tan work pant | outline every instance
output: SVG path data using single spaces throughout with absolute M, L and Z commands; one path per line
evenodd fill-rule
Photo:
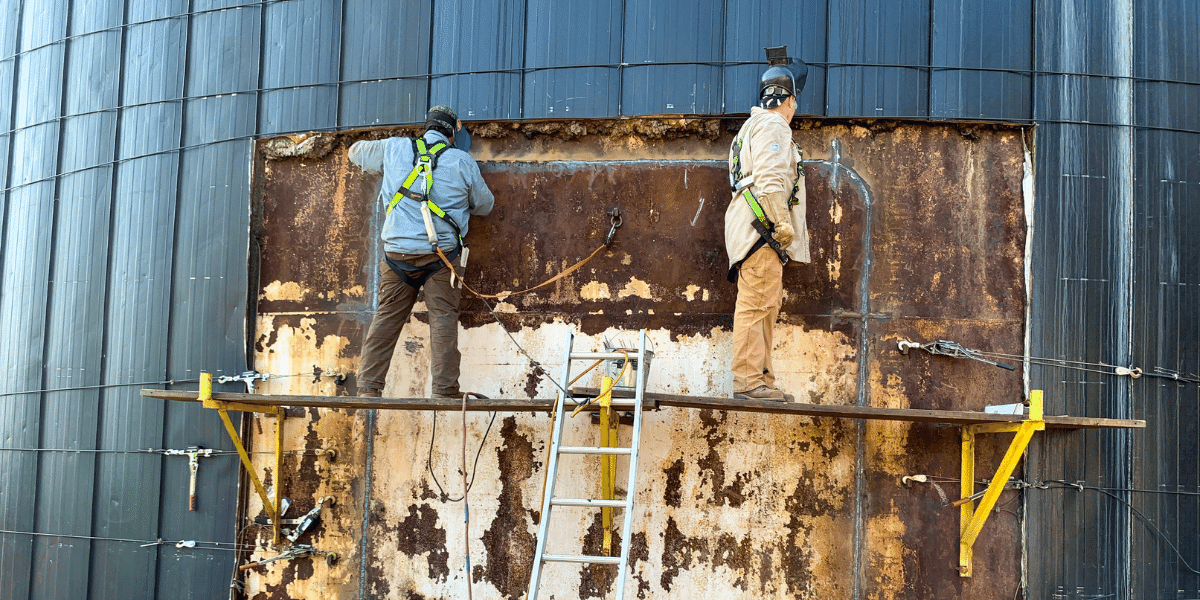
M 775 377 L 772 371 L 771 352 L 773 341 L 773 326 L 781 309 L 783 289 L 782 283 L 783 267 L 776 253 L 769 246 L 763 246 L 747 258 L 741 266 L 738 278 L 738 290 L 734 315 L 732 373 L 734 378 L 733 389 L 735 393 L 751 390 L 761 385 L 774 387 Z
M 378 307 L 367 334 L 357 375 L 359 389 L 383 389 L 394 351 L 404 325 L 408 321 L 419 291 L 406 284 L 385 262 L 381 260 Z M 432 393 L 438 395 L 459 395 L 460 354 L 457 343 L 459 308 L 462 289 L 450 286 L 451 270 L 444 267 L 426 280 L 423 287 L 430 323 Z M 418 267 L 440 260 L 437 255 L 415 255 L 387 252 L 390 259 L 403 261 Z M 461 274 L 464 269 L 456 264 L 456 268 Z

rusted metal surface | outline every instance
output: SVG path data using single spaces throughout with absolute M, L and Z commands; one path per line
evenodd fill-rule
M 785 269 L 785 301 L 776 333 L 775 363 L 780 384 L 806 403 L 968 411 L 1021 398 L 1023 376 L 977 362 L 896 351 L 897 341 L 951 339 L 971 348 L 1021 354 L 1024 346 L 1025 285 L 1024 146 L 1020 129 L 948 124 L 795 122 L 805 162 L 813 262 Z M 507 336 L 555 375 L 568 328 L 580 332 L 577 348 L 647 328 L 656 350 L 649 391 L 698 396 L 726 396 L 734 288 L 727 282 L 722 233 L 728 189 L 724 160 L 738 120 L 696 119 L 474 124 L 475 154 L 498 201 L 492 215 L 472 220 L 470 283 L 483 292 L 523 289 L 550 277 L 599 247 L 609 229 L 607 211 L 619 206 L 624 216 L 614 244 L 584 268 L 546 288 L 496 303 L 495 318 L 480 299 L 463 299 L 463 388 L 497 397 L 551 397 L 555 385 L 536 372 Z M 1010 598 L 1020 579 L 1020 525 L 1015 512 L 991 520 L 976 547 L 974 579 L 957 576 L 958 510 L 942 506 L 934 489 L 899 485 L 904 474 L 958 477 L 959 438 L 955 427 L 669 408 L 648 416 L 632 547 L 631 592 L 639 597 Z M 277 393 L 351 394 L 355 383 L 313 382 L 312 369 L 352 374 L 372 304 L 378 258 L 376 180 L 349 164 L 345 152 L 352 141 L 391 132 L 366 131 L 267 141 L 260 148 L 260 274 L 255 355 L 259 371 L 310 376 L 267 381 L 264 390 Z M 256 574 L 253 598 L 337 592 L 338 585 L 378 599 L 465 596 L 462 507 L 442 495 L 460 496 L 461 417 L 455 413 L 380 412 L 373 417 L 313 409 L 308 432 L 287 430 L 290 445 L 314 448 L 348 435 L 355 450 L 338 474 L 285 469 L 285 489 L 302 492 L 330 484 L 356 525 L 315 537 L 347 558 L 331 572 Z M 539 511 L 549 418 L 538 415 L 501 415 L 490 427 L 488 414 L 468 414 L 467 450 L 481 452 L 471 496 L 472 582 L 477 598 L 521 598 L 525 592 Z M 428 396 L 428 324 L 420 303 L 401 337 L 388 382 L 389 396 Z M 568 567 L 551 573 L 555 598 L 599 598 L 609 594 L 616 578 L 604 568 Z M 567 551 L 600 548 L 599 514 L 580 514 L 549 541 Z M 582 460 L 559 481 L 564 493 L 593 494 L 599 466 Z M 981 442 L 979 473 L 998 463 L 1006 439 Z M 599 435 L 588 421 L 570 425 L 580 438 Z

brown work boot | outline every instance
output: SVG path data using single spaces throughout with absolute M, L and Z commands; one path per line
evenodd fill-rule
M 773 401 L 788 401 L 786 394 L 780 390 L 765 385 L 761 385 L 753 389 L 740 392 L 735 392 L 733 396 L 736 399 L 772 400 Z
M 377 398 L 382 397 L 381 390 L 372 388 L 359 388 L 357 395 L 359 397 L 370 397 Z

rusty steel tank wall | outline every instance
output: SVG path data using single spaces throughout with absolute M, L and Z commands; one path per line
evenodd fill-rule
M 158 538 L 233 541 L 234 462 L 227 455 L 200 468 L 201 511 L 186 511 L 187 468 L 145 448 L 226 447 L 219 424 L 197 408 L 141 399 L 136 384 L 188 385 L 200 370 L 237 376 L 253 354 L 255 273 L 247 271 L 249 176 L 255 140 L 283 134 L 417 123 L 430 102 L 451 102 L 471 121 L 744 113 L 752 102 L 765 46 L 785 44 L 812 67 L 798 112 L 816 117 L 987 120 L 1038 126 L 1030 259 L 1029 354 L 1049 361 L 1029 369 L 1029 386 L 1045 388 L 1049 414 L 1146 418 L 1146 432 L 1055 432 L 1034 440 L 1026 467 L 1030 481 L 1087 482 L 1087 487 L 1024 490 L 1028 546 L 1039 559 L 1024 563 L 1028 597 L 1121 598 L 1199 597 L 1199 387 L 1187 378 L 1200 372 L 1197 230 L 1200 106 L 1200 4 L 1190 0 L 1016 0 L 1011 2 L 812 0 L 692 0 L 412 2 L 369 0 L 1 0 L 0 5 L 0 203 L 0 341 L 7 371 L 0 383 L 0 491 L 0 596 L 22 600 L 54 598 L 209 598 L 226 591 L 232 552 L 154 543 Z M 1063 367 L 1059 360 L 1083 361 L 1088 370 L 1140 365 L 1149 374 L 1137 380 Z
M 646 330 L 656 350 L 648 389 L 675 394 L 726 396 L 732 391 L 729 367 L 734 286 L 727 282 L 722 222 L 729 197 L 725 157 L 739 119 L 635 119 L 616 121 L 491 122 L 472 125 L 475 155 L 497 202 L 492 215 L 471 219 L 469 285 L 486 292 L 519 289 L 548 278 L 598 248 L 611 228 L 607 212 L 618 206 L 624 218 L 613 245 L 582 269 L 542 290 L 496 302 L 495 317 L 480 299 L 463 296 L 463 388 L 498 397 L 553 397 L 556 385 L 536 372 L 508 335 L 557 379 L 567 331 L 578 331 L 577 347 L 593 347 Z M 973 410 L 1022 398 L 1023 376 L 980 363 L 897 352 L 897 341 L 943 339 L 1020 354 L 1025 342 L 1025 175 L 1033 131 L 1009 126 L 797 120 L 795 136 L 804 151 L 813 263 L 786 268 L 784 311 L 776 335 L 775 366 L 780 383 L 806 403 Z M 944 506 L 935 488 L 900 486 L 903 475 L 924 474 L 950 482 L 959 476 L 959 432 L 953 427 L 664 408 L 647 416 L 632 544 L 632 578 L 639 597 L 1011 598 L 1020 584 L 1021 518 L 1011 509 L 993 518 L 976 548 L 975 578 L 958 577 L 958 511 Z M 288 458 L 281 476 L 301 512 L 332 493 L 338 504 L 312 541 L 344 557 L 338 564 L 283 564 L 249 574 L 246 585 L 263 599 L 316 594 L 386 598 L 431 598 L 465 595 L 462 506 L 446 499 L 460 494 L 461 418 L 455 413 L 312 410 L 285 425 L 289 450 L 337 449 L 337 462 Z M 254 228 L 260 244 L 255 367 L 265 373 L 349 373 L 346 384 L 309 377 L 265 382 L 270 393 L 352 394 L 359 349 L 373 306 L 381 212 L 374 209 L 379 180 L 347 161 L 352 141 L 417 131 L 401 129 L 273 138 L 259 143 Z M 551 422 L 545 415 L 469 415 L 466 447 L 481 453 L 470 493 L 472 580 L 478 598 L 522 598 L 528 582 Z M 428 322 L 420 302 L 400 339 L 386 391 L 389 396 L 428 396 Z M 558 597 L 603 597 L 615 583 L 606 568 L 555 567 L 548 590 Z M 548 543 L 568 551 L 599 551 L 599 515 L 573 514 L 558 520 Z M 580 460 L 560 474 L 560 494 L 596 495 L 595 463 Z M 981 446 L 981 470 L 995 466 L 1004 449 L 991 440 Z M 274 419 L 258 419 L 254 440 L 272 440 Z M 567 434 L 592 439 L 590 421 L 574 419 Z M 250 515 L 262 508 L 250 497 Z

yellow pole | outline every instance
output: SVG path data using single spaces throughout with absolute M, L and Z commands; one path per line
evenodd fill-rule
M 275 466 L 275 495 L 273 501 L 273 512 L 277 517 L 281 517 L 281 502 L 283 494 L 282 451 L 284 432 L 285 408 L 276 406 L 276 423 Z M 273 531 L 275 544 L 280 544 L 281 530 L 280 518 L 273 518 Z
M 237 451 L 263 503 L 264 507 L 273 522 L 278 523 L 278 512 L 277 505 L 272 503 L 264 487 L 256 473 L 247 451 L 241 441 L 240 436 L 233 424 L 228 414 L 227 403 L 212 400 L 212 374 L 202 372 L 198 397 L 208 407 L 216 408 Z
M 616 446 L 615 431 L 612 422 L 612 390 L 614 386 L 613 377 L 602 377 L 601 396 L 597 399 L 601 407 L 600 414 L 600 435 L 601 447 L 612 447 Z M 601 455 L 602 499 L 613 499 L 615 483 L 615 455 Z M 602 513 L 603 543 L 604 555 L 612 555 L 612 547 L 613 509 L 609 507 L 602 507 Z
M 962 461 L 960 486 L 961 498 L 968 498 L 974 494 L 974 466 L 975 432 L 971 427 L 962 427 Z M 974 515 L 974 501 L 968 501 L 961 505 L 960 510 L 960 576 L 965 577 L 971 577 L 973 552 L 971 544 L 965 543 L 964 535 Z

